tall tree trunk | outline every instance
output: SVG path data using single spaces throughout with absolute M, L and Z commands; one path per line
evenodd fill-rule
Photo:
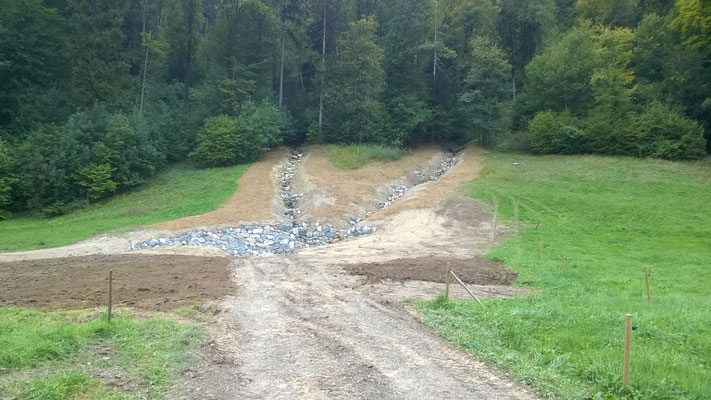
M 142 37 L 142 41 L 145 48 L 145 53 L 142 77 L 141 92 L 140 97 L 139 110 L 139 114 L 142 115 L 144 104 L 147 70 L 148 62 L 149 48 L 146 42 L 146 16 L 147 12 L 148 0 L 144 0 L 143 4 Z
M 283 102 L 283 88 L 284 74 L 285 40 L 285 19 L 284 12 L 282 9 L 281 34 L 281 39 L 280 47 L 281 45 L 280 66 L 279 93 L 279 97 L 278 104 L 281 109 Z
M 319 143 L 321 140 L 321 132 L 323 119 L 324 97 L 324 85 L 326 65 L 325 61 L 326 41 L 326 0 L 324 0 L 323 13 L 322 43 L 322 69 L 320 87 L 319 117 Z
M 438 29 L 437 25 L 438 11 L 438 2 L 439 1 L 435 0 L 435 5 L 434 28 L 434 43 L 433 50 L 434 48 L 433 61 L 433 93 L 436 93 L 436 86 L 435 88 L 436 80 L 436 76 L 438 60 L 437 49 Z
M 184 85 L 184 102 L 187 107 L 189 104 L 189 99 L 192 68 L 193 39 L 194 21 L 196 0 L 188 0 L 188 6 L 186 12 L 188 13 L 186 25 L 188 36 L 186 48 Z

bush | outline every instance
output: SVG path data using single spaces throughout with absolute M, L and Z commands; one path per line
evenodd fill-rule
M 194 152 L 190 154 L 191 159 L 203 167 L 214 167 L 225 166 L 257 160 L 265 153 L 282 142 L 286 119 L 285 115 L 275 107 L 267 103 L 263 103 L 259 105 L 250 104 L 243 106 L 243 112 L 235 119 L 223 115 L 208 119 L 198 136 L 197 140 L 198 144 Z
M 204 127 L 199 133 L 197 139 L 198 145 L 194 152 L 190 153 L 190 158 L 199 165 L 203 167 L 212 167 L 225 166 L 237 163 L 238 159 L 244 155 L 241 152 L 243 145 L 236 121 L 228 116 L 221 115 L 207 120 Z
M 580 122 L 567 111 L 558 113 L 551 111 L 544 111 L 537 114 L 530 122 L 528 128 L 528 133 L 529 145 L 534 152 L 539 153 L 577 154 L 585 152 L 585 143 L 583 131 L 579 128 Z
M 684 116 L 661 103 L 654 103 L 645 108 L 644 112 L 636 117 L 632 126 L 637 132 L 635 139 L 641 141 L 644 154 L 639 155 L 675 160 L 702 158 L 705 154 L 706 141 L 704 137 L 703 128 L 693 120 Z
M 325 148 L 329 159 L 333 165 L 342 170 L 351 170 L 356 169 L 373 162 L 387 162 L 399 160 L 404 157 L 405 153 L 402 149 L 396 147 L 376 145 L 330 145 Z

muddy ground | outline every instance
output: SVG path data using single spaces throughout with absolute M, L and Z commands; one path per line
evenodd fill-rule
M 450 262 L 450 267 L 464 283 L 486 285 L 509 285 L 518 276 L 515 272 L 505 269 L 501 263 L 494 261 L 479 258 L 461 259 L 442 257 L 420 257 L 418 258 L 401 258 L 385 262 L 346 265 L 343 269 L 352 274 L 363 276 L 366 283 L 378 283 L 384 280 L 390 280 L 399 282 L 412 281 L 420 281 L 445 283 L 446 262 Z
M 108 273 L 113 269 L 113 301 L 115 306 L 126 306 L 155 311 L 167 311 L 212 299 L 217 299 L 236 292 L 236 286 L 230 277 L 228 257 L 198 257 L 190 256 L 129 254 L 125 255 L 102 255 L 21 261 L 0 263 L 0 306 L 20 306 L 46 310 L 90 308 L 105 305 L 107 301 Z

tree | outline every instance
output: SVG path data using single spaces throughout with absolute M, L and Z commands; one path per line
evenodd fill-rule
M 638 7 L 639 0 L 577 0 L 576 7 L 578 15 L 599 24 L 611 26 L 624 26 L 631 27 L 635 25 L 639 16 Z
M 107 2 L 99 0 L 69 0 L 69 6 L 71 13 L 71 23 L 73 30 L 71 37 L 71 47 L 73 51 L 71 74 L 71 81 L 72 99 L 77 106 L 86 107 L 97 101 L 113 104 L 117 103 L 122 94 L 123 85 L 122 78 L 129 73 L 130 55 L 125 51 L 123 46 L 126 36 L 122 29 L 129 4 L 127 0 L 120 0 Z
M 385 108 L 380 99 L 384 88 L 383 50 L 376 41 L 375 22 L 372 17 L 366 17 L 350 24 L 349 28 L 338 38 L 337 45 L 339 52 L 336 57 L 330 76 L 334 77 L 331 81 L 326 98 L 330 111 L 327 136 L 331 142 L 384 142 L 397 143 L 400 138 L 387 138 L 383 136 L 386 121 Z
M 476 37 L 471 41 L 470 64 L 469 70 L 464 79 L 464 89 L 459 98 L 461 110 L 468 115 L 473 133 L 480 144 L 489 144 L 496 133 L 509 126 L 500 124 L 504 114 L 501 108 L 501 103 L 508 97 L 511 65 L 507 62 L 505 53 L 485 37 Z
M 11 175 L 12 160 L 8 154 L 6 144 L 2 141 L 0 141 L 0 219 L 4 219 L 4 210 L 6 206 L 12 202 L 12 198 L 11 194 L 13 185 L 18 180 Z
M 674 22 L 675 26 L 680 29 L 686 40 L 686 43 L 693 49 L 698 50 L 705 56 L 707 60 L 711 59 L 711 3 L 705 0 L 676 0 L 676 7 L 678 11 L 678 15 Z

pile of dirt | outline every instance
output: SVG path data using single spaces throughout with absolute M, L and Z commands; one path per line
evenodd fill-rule
M 45 310 L 90 308 L 107 304 L 108 272 L 113 269 L 113 301 L 116 306 L 128 306 L 150 310 L 166 311 L 210 299 L 215 299 L 237 292 L 229 273 L 229 259 L 222 257 L 206 257 L 132 254 L 128 255 L 102 255 L 8 262 L 0 264 L 0 306 L 21 306 Z
M 499 262 L 478 258 L 460 259 L 445 257 L 421 257 L 417 258 L 401 258 L 385 262 L 347 265 L 342 267 L 351 274 L 364 276 L 367 283 L 377 283 L 385 279 L 402 282 L 409 281 L 423 281 L 445 283 L 446 262 L 450 262 L 450 267 L 465 283 L 481 285 L 508 285 L 516 279 L 516 273 L 503 267 Z

